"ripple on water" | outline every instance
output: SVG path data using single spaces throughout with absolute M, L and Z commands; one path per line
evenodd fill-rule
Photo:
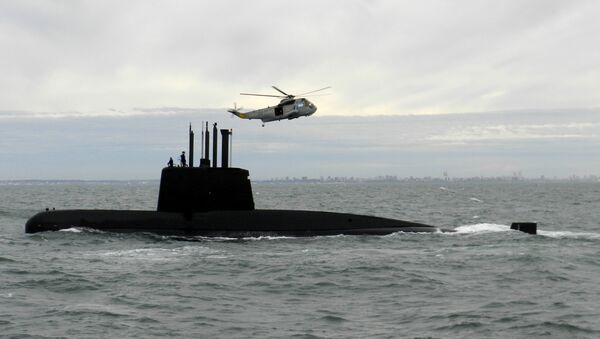
M 83 257 L 100 258 L 119 260 L 148 261 L 172 261 L 180 258 L 193 256 L 194 257 L 204 257 L 211 256 L 222 253 L 221 251 L 201 246 L 182 246 L 184 247 L 168 248 L 160 248 L 156 247 L 105 251 L 95 251 L 83 253 Z
M 100 289 L 100 284 L 94 281 L 78 276 L 63 275 L 57 277 L 53 276 L 49 276 L 24 280 L 9 284 L 16 288 L 42 289 L 58 293 L 73 293 L 85 291 L 92 291 Z
M 543 322 L 517 326 L 512 327 L 511 329 L 517 330 L 521 333 L 533 336 L 547 336 L 569 338 L 576 337 L 580 335 L 589 336 L 591 335 L 596 336 L 600 335 L 600 330 L 593 329 L 565 322 L 545 321 Z
M 319 320 L 329 323 L 340 323 L 347 322 L 348 320 L 340 316 L 330 315 L 326 315 L 321 317 L 320 316 Z
M 31 235 L 21 234 L 26 217 L 0 215 L 4 235 L 0 235 L 0 319 L 0 328 L 9 326 L 9 334 L 81 337 L 289 337 L 301 338 L 338 337 L 543 337 L 600 337 L 598 319 L 598 229 L 599 210 L 582 206 L 575 209 L 561 197 L 545 190 L 528 202 L 522 185 L 445 183 L 457 196 L 445 195 L 443 200 L 427 200 L 426 184 L 400 184 L 386 185 L 362 185 L 334 186 L 340 197 L 361 209 L 409 220 L 421 218 L 427 223 L 457 227 L 456 233 L 396 234 L 378 237 L 346 236 L 303 238 L 269 237 L 241 239 L 192 237 L 183 239 L 146 234 L 119 234 L 80 229 Z M 297 186 L 297 195 L 271 185 L 263 189 L 280 192 L 279 198 L 267 201 L 272 194 L 260 194 L 257 205 L 285 208 L 284 197 L 325 210 L 337 208 L 323 199 L 327 185 Z M 51 190 L 47 196 L 71 206 L 100 204 L 104 201 L 131 203 L 131 194 L 123 199 L 129 189 L 110 189 L 96 196 L 71 189 L 61 193 Z M 540 220 L 539 237 L 511 230 L 505 223 L 522 211 L 527 220 Z M 363 186 L 382 206 L 368 204 L 356 189 Z M 159 184 L 145 197 L 154 204 Z M 585 187 L 569 189 L 574 197 L 585 193 Z M 597 200 L 598 185 L 591 197 Z M 469 196 L 485 202 L 468 201 Z M 416 201 L 407 204 L 407 195 Z
M 600 233 L 584 232 L 557 231 L 547 231 L 539 230 L 538 235 L 551 238 L 558 239 L 564 239 L 585 240 L 596 241 L 600 240 Z
M 17 261 L 10 258 L 0 256 L 0 264 L 5 263 L 16 263 Z
M 106 316 L 111 318 L 115 318 L 128 317 L 132 315 L 132 312 L 125 309 L 107 305 L 101 304 L 93 304 L 79 304 L 69 305 L 58 311 L 58 315 L 63 315 L 70 316 L 74 315 L 78 317 L 89 315 Z
M 345 318 L 338 312 L 326 309 L 319 309 L 315 311 L 315 316 L 317 316 L 317 319 L 324 322 L 329 323 L 341 323 L 346 322 L 349 320 Z

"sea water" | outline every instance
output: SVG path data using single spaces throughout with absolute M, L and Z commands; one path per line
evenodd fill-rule
M 533 337 L 580 338 L 600 338 L 600 183 L 548 182 L 437 182 L 252 184 L 257 208 L 322 210 L 366 214 L 421 222 L 457 230 L 453 233 L 404 234 L 400 233 L 383 236 L 272 237 L 240 239 L 174 238 L 145 234 L 118 234 L 75 228 L 57 232 L 24 234 L 25 220 L 45 208 L 155 209 L 159 182 L 87 182 L 65 183 L 24 182 L 0 184 L 0 338 L 94 338 L 105 337 L 150 338 L 154 337 L 211 338 L 408 338 L 423 337 L 446 338 L 529 338 Z M 539 235 L 533 236 L 508 229 L 511 221 L 538 221 Z

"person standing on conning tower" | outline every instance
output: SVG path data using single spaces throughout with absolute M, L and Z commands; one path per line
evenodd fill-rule
M 181 167 L 187 167 L 186 159 L 185 154 L 185 153 L 183 150 L 182 153 L 180 156 L 180 163 Z
M 167 164 L 168 167 L 173 167 L 174 162 L 171 156 Z

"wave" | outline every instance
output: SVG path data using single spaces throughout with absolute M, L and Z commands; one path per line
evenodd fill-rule
M 62 232 L 81 233 L 107 233 L 98 229 L 91 228 L 85 227 L 70 227 L 72 228 L 62 229 L 58 230 L 58 232 Z
M 454 229 L 456 233 L 448 233 L 451 234 L 465 234 L 486 233 L 509 232 L 519 232 L 511 229 L 510 226 L 497 224 L 485 223 L 476 224 L 459 226 Z M 596 240 L 600 240 L 600 233 L 586 232 L 556 231 L 547 231 L 538 229 L 537 235 L 557 239 L 573 239 Z
M 174 260 L 181 257 L 202 255 L 207 256 L 222 253 L 220 251 L 201 246 L 182 246 L 184 247 L 172 248 L 145 248 L 122 250 L 109 251 L 91 252 L 86 253 L 85 255 L 89 256 L 109 258 L 120 258 L 132 260 L 166 261 Z
M 18 262 L 14 260 L 9 258 L 0 256 L 0 263 L 4 263 L 9 262 L 11 263 Z
M 0 243 L 11 244 L 13 243 L 13 239 L 12 239 L 8 236 L 1 234 L 0 235 Z
M 88 315 L 104 317 L 126 317 L 133 316 L 129 310 L 112 306 L 100 304 L 89 304 L 82 304 L 68 305 L 59 313 L 65 315 L 74 315 L 79 316 L 84 315 Z
M 271 232 L 264 232 L 265 235 L 253 236 L 230 237 L 218 236 L 160 236 L 161 238 L 166 240 L 187 241 L 197 241 L 199 242 L 204 241 L 209 242 L 213 241 L 220 242 L 229 242 L 252 241 L 274 241 L 278 240 L 301 239 L 311 239 L 334 238 L 340 238 L 349 236 L 344 234 L 328 235 L 302 236 L 291 236 L 269 235 L 265 234 L 276 234 Z
M 297 239 L 297 237 L 283 236 L 274 236 L 276 235 L 270 236 L 265 235 L 263 236 L 258 236 L 254 237 L 250 236 L 237 238 L 238 237 L 219 237 L 197 236 L 189 238 L 201 241 L 251 241 L 272 240 L 293 239 Z
M 59 232 L 70 232 L 77 233 L 81 233 L 84 231 L 80 228 L 76 227 L 71 227 L 73 228 L 64 229 L 60 229 Z
M 295 239 L 299 237 L 287 236 L 266 235 L 254 237 L 250 236 L 238 238 L 234 237 L 182 236 L 165 236 L 143 233 L 162 240 L 188 241 L 195 242 L 215 242 L 260 241 L 271 241 Z M 436 234 L 442 233 L 449 234 L 478 234 L 508 232 L 518 232 L 511 229 L 509 225 L 496 224 L 490 223 L 478 223 L 458 226 L 452 230 L 455 232 L 425 232 L 416 234 Z M 537 235 L 557 239 L 571 239 L 600 240 L 600 233 L 586 232 L 556 231 L 547 231 L 538 229 Z M 80 227 L 73 227 L 71 228 L 59 230 L 60 232 L 83 233 L 107 233 L 100 230 Z M 409 234 L 415 234 L 414 232 L 406 233 L 401 231 L 382 236 L 385 237 L 392 237 Z M 347 237 L 341 233 L 341 235 L 316 236 L 312 239 L 324 238 Z M 157 250 L 155 249 L 145 249 L 122 251 L 119 252 L 127 252 L 143 254 L 145 250 Z M 0 236 L 0 242 L 3 240 Z
M 455 234 L 464 234 L 483 233 L 487 233 L 506 232 L 511 231 L 510 226 L 497 224 L 485 223 L 480 223 L 478 224 L 466 225 L 455 227 Z
M 600 240 L 600 233 L 584 232 L 557 231 L 548 231 L 538 230 L 538 235 L 558 239 L 575 239 L 596 240 Z

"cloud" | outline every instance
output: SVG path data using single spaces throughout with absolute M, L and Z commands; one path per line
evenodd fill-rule
M 219 128 L 233 128 L 233 165 L 248 168 L 254 179 L 291 176 L 345 176 L 366 177 L 380 175 L 416 176 L 439 176 L 446 170 L 453 176 L 486 176 L 509 175 L 519 170 L 528 176 L 559 176 L 600 174 L 600 138 L 597 132 L 600 121 L 599 110 L 489 112 L 451 115 L 376 116 L 364 117 L 342 116 L 315 116 L 290 121 L 272 122 L 261 128 L 260 122 L 232 118 L 223 110 L 200 110 L 168 107 L 139 109 L 147 114 L 132 115 L 5 118 L 0 126 L 0 151 L 3 161 L 0 167 L 0 179 L 158 179 L 160 171 L 170 156 L 174 157 L 187 148 L 187 126 L 191 122 L 196 132 L 196 164 L 201 150 L 201 125 L 207 121 L 219 121 Z
M 238 93 L 270 91 L 273 84 L 296 94 L 331 84 L 334 96 L 319 98 L 320 115 L 430 114 L 531 108 L 544 109 L 599 107 L 600 51 L 595 34 L 600 28 L 595 15 L 600 7 L 596 1 L 517 1 L 485 2 L 470 0 L 456 2 L 432 1 L 310 1 L 296 7 L 279 1 L 163 2 L 132 1 L 74 2 L 5 1 L 0 6 L 0 48 L 4 51 L 0 60 L 0 110 L 11 111 L 111 113 L 106 109 L 130 110 L 134 107 L 222 107 L 236 101 L 247 107 L 261 107 L 272 102 L 261 98 L 239 98 Z
M 236 129 L 234 159 L 262 177 L 304 175 L 436 175 L 444 169 L 461 176 L 505 174 L 511 170 L 550 175 L 598 173 L 598 108 L 600 104 L 600 47 L 597 43 L 599 2 L 595 1 L 564 2 L 551 0 L 483 2 L 478 0 L 447 1 L 305 1 L 299 6 L 277 1 L 163 2 L 134 1 L 70 2 L 11 1 L 0 3 L 0 152 L 3 156 L 0 178 L 155 178 L 163 160 L 185 148 L 188 122 L 198 127 L 202 121 L 223 121 L 223 125 Z M 223 107 L 240 106 L 257 109 L 277 102 L 269 98 L 239 97 L 240 92 L 270 93 L 272 84 L 294 94 L 331 85 L 331 95 L 313 98 L 319 109 L 313 118 L 269 124 L 264 129 L 257 123 L 226 118 Z
M 508 125 L 504 124 L 489 126 L 474 126 L 459 128 L 454 128 L 448 132 L 430 137 L 429 140 L 445 142 L 454 142 L 483 141 L 506 140 L 533 140 L 531 139 L 546 140 L 575 139 L 584 139 L 591 140 L 598 139 L 597 131 L 600 130 L 600 123 L 568 123 L 564 124 L 546 124 L 524 125 Z

